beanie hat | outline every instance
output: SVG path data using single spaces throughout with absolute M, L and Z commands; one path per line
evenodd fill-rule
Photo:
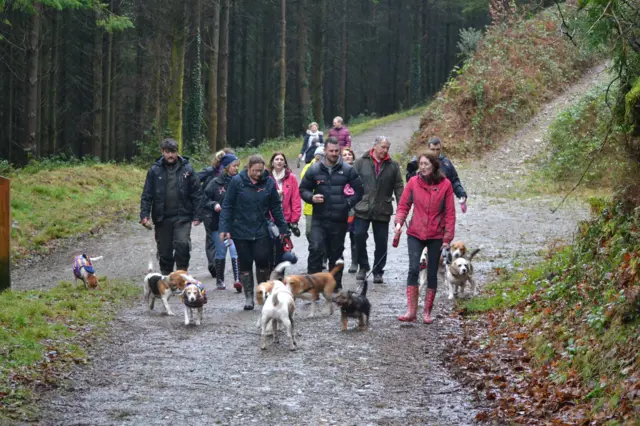
M 238 157 L 232 153 L 228 153 L 224 155 L 220 161 L 220 164 L 223 169 L 227 168 L 227 167 L 235 161 L 238 160 Z
M 318 149 L 317 147 L 314 153 L 314 157 L 316 155 L 323 155 L 325 154 L 323 146 L 318 146 Z

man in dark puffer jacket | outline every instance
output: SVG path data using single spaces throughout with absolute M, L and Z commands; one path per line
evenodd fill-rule
M 350 165 L 343 163 L 338 142 L 335 138 L 328 138 L 325 144 L 325 155 L 323 159 L 313 164 L 304 175 L 299 187 L 302 199 L 307 203 L 313 204 L 313 210 L 309 249 L 308 270 L 309 274 L 321 272 L 323 268 L 322 261 L 325 247 L 328 247 L 329 269 L 333 268 L 342 255 L 344 248 L 344 242 L 348 225 L 347 221 L 349 211 L 361 200 L 364 190 L 362 181 L 356 172 Z M 342 288 L 342 271 L 336 275 L 336 291 Z
M 155 226 L 155 236 L 161 273 L 167 275 L 174 271 L 174 262 L 178 269 L 188 270 L 189 265 L 191 244 L 190 233 L 192 224 L 197 227 L 200 223 L 202 216 L 202 204 L 204 196 L 200 183 L 193 168 L 187 158 L 179 156 L 177 152 L 177 142 L 172 139 L 165 139 L 161 144 L 162 157 L 158 159 L 148 171 L 141 199 L 140 217 L 142 225 L 147 225 L 152 220 Z

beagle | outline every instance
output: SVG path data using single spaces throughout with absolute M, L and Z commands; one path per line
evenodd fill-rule
M 206 290 L 202 284 L 197 280 L 189 275 L 185 274 L 181 274 L 181 278 L 185 280 L 186 284 L 182 293 L 182 297 L 184 305 L 185 325 L 189 325 L 193 318 L 194 309 L 197 313 L 195 323 L 196 327 L 200 325 L 203 317 L 203 307 L 207 302 L 207 297 Z
M 95 269 L 92 262 L 94 261 L 103 259 L 103 256 L 100 256 L 92 258 L 83 253 L 83 254 L 76 256 L 73 263 L 74 285 L 75 287 L 77 283 L 78 278 L 83 281 L 85 288 L 89 288 L 94 289 L 98 287 L 99 283 L 98 277 L 95 274 Z
M 426 293 L 427 279 L 427 248 L 425 247 L 422 252 L 420 259 L 419 284 L 419 295 L 420 303 L 423 301 Z M 450 255 L 446 262 L 441 255 L 440 257 L 439 266 L 443 266 L 458 258 L 464 257 L 467 252 L 466 244 L 462 241 L 452 242 L 449 250 Z
M 174 291 L 182 291 L 186 286 L 186 281 L 180 274 L 187 274 L 183 269 L 172 273 L 166 276 L 159 273 L 151 272 L 146 275 L 144 279 L 144 297 L 149 307 L 149 310 L 153 310 L 156 298 L 161 299 L 168 315 L 175 316 L 169 305 L 168 301 L 172 296 Z

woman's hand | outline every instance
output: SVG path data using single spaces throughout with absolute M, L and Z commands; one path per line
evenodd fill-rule
M 225 239 L 231 239 L 231 234 L 227 232 L 228 233 L 220 233 L 219 236 L 221 242 L 224 242 Z
M 399 233 L 400 232 L 402 228 L 402 224 L 398 223 L 395 226 L 395 233 Z
M 442 249 L 448 249 L 446 250 L 450 249 L 450 244 L 448 243 L 443 243 L 442 245 Z
M 214 208 L 215 212 L 220 212 L 221 210 L 221 205 L 218 203 L 216 203 Z
M 299 159 L 302 159 L 303 154 L 301 152 L 298 156 Z

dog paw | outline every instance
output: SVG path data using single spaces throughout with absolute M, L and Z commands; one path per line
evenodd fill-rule
M 294 345 L 290 347 L 290 351 L 296 351 L 297 349 L 298 348 Z
M 175 313 L 172 312 L 168 312 L 167 315 L 170 316 L 175 316 Z
M 201 324 L 202 323 L 198 320 L 197 322 L 196 320 L 196 326 L 200 326 Z
M 184 322 L 185 326 L 188 326 L 189 325 L 189 321 L 187 320 Z

